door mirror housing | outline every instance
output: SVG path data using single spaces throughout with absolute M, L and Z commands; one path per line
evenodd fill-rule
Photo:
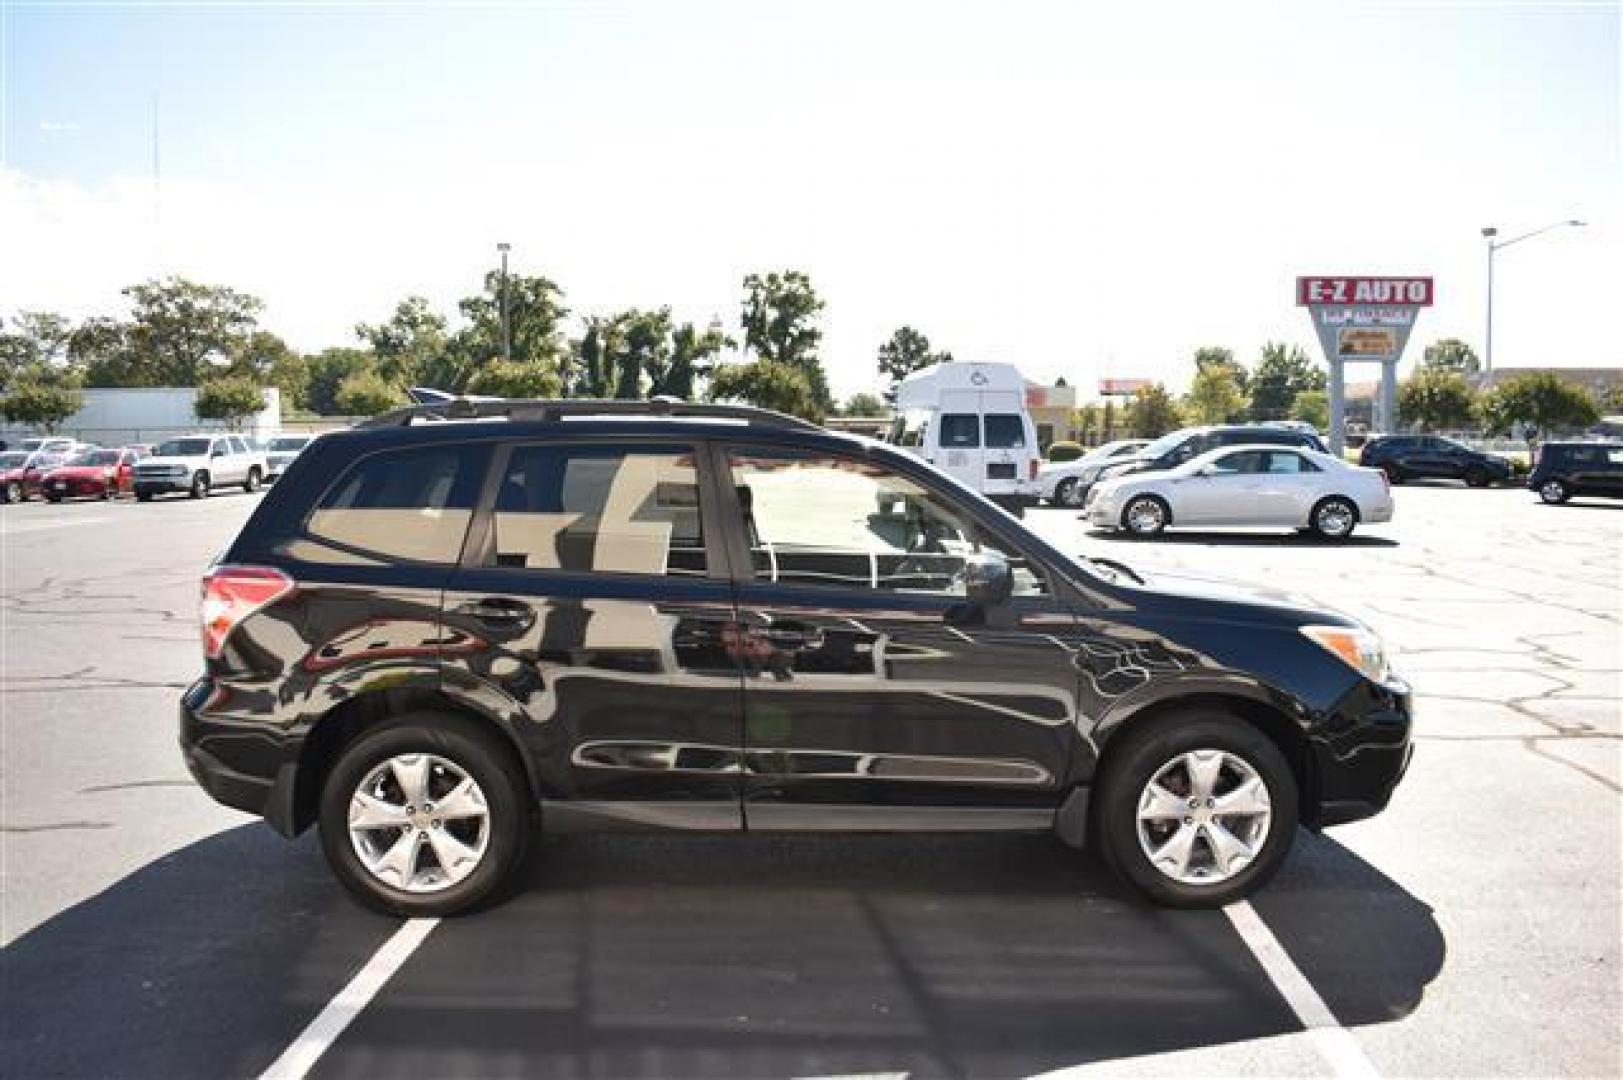
M 1010 566 L 1002 555 L 991 552 L 979 552 L 966 557 L 962 575 L 967 601 L 976 608 L 985 609 L 1001 606 L 1009 600 L 1013 590 L 1013 578 Z
M 1217 471 L 1215 466 L 1211 464 L 1206 464 L 1197 469 L 1194 474 L 1198 477 L 1210 477 L 1216 474 Z

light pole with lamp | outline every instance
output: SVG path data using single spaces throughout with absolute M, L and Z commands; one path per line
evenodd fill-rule
M 1480 230 L 1487 244 L 1487 286 L 1486 325 L 1484 359 L 1484 372 L 1491 372 L 1493 368 L 1493 313 L 1494 257 L 1498 250 L 1559 228 L 1584 226 L 1585 222 L 1573 219 L 1553 223 L 1503 241 L 1496 240 L 1499 230 L 1495 227 L 1484 227 Z
M 502 339 L 502 351 L 504 362 L 511 362 L 511 349 L 508 304 L 508 255 L 511 244 L 502 241 L 497 246 L 501 256 L 500 305 L 500 316 Z

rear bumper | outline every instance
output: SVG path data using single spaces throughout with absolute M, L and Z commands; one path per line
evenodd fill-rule
M 279 833 L 288 837 L 296 835 L 294 808 L 296 756 L 289 762 L 279 749 L 269 749 L 262 737 L 244 732 L 240 724 L 229 725 L 208 719 L 203 709 L 216 690 L 211 679 L 199 679 L 183 695 L 179 703 L 179 747 L 190 776 L 215 800 L 225 806 L 261 816 Z

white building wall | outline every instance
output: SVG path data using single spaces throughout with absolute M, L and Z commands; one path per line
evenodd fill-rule
M 221 422 L 197 420 L 194 411 L 196 388 L 93 388 L 83 390 L 83 405 L 79 411 L 59 425 L 57 433 L 106 446 L 152 442 L 193 431 L 224 430 L 229 426 Z M 270 386 L 264 390 L 266 407 L 259 413 L 244 419 L 237 430 L 254 437 L 270 437 L 281 430 L 280 389 Z M 29 425 L 0 423 L 0 438 L 8 442 L 42 432 Z

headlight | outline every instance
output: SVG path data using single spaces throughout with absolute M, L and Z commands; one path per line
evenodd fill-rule
M 1366 678 L 1379 683 L 1392 681 L 1393 674 L 1385 648 L 1380 638 L 1369 630 L 1355 627 L 1311 625 L 1299 628 L 1304 635 L 1339 658 Z

